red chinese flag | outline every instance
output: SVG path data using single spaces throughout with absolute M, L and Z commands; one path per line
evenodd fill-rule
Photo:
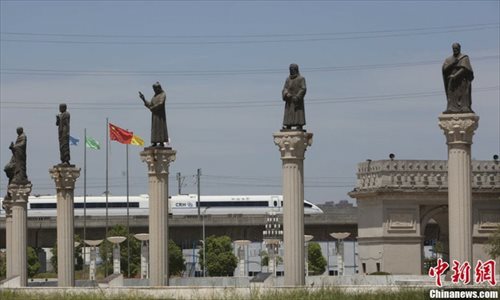
M 132 140 L 133 136 L 133 132 L 130 132 L 110 123 L 109 124 L 109 129 L 110 139 L 118 142 L 124 144 L 130 144 Z

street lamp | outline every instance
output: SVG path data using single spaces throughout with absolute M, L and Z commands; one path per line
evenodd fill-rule
M 141 234 L 136 234 L 133 236 L 137 239 L 141 241 L 141 279 L 144 279 L 149 278 L 149 233 L 139 233 Z
M 86 240 L 83 242 L 91 247 L 90 252 L 90 256 L 89 275 L 89 280 L 96 280 L 96 247 L 100 244 L 101 244 L 103 240 Z
M 112 237 L 108 237 L 107 240 L 113 244 L 113 274 L 120 274 L 121 272 L 120 259 L 120 248 L 119 244 L 126 240 L 127 238 L 123 236 L 114 236 Z
M 337 240 L 337 257 L 338 271 L 338 275 L 344 275 L 344 264 L 343 259 L 344 249 L 344 245 L 343 240 L 349 236 L 350 236 L 350 232 L 341 232 L 337 233 L 331 233 L 330 236 Z
M 304 239 L 305 243 L 304 248 L 305 246 L 305 276 L 307 277 L 309 276 L 308 267 L 308 245 L 309 241 L 313 239 L 313 235 L 304 235 Z

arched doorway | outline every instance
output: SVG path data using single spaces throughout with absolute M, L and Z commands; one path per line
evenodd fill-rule
M 424 207 L 422 208 L 421 231 L 423 237 L 422 250 L 422 274 L 427 274 L 429 267 L 436 266 L 436 260 L 440 258 L 448 262 L 449 260 L 449 234 L 448 211 L 448 205 L 439 205 L 441 206 Z

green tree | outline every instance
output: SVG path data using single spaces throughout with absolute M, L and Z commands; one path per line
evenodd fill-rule
M 262 251 L 261 252 L 261 265 L 264 266 L 268 266 L 269 264 L 269 256 L 268 251 L 264 250 Z M 282 263 L 283 262 L 283 258 L 281 256 L 277 255 L 275 257 L 277 265 Z
M 121 225 L 116 225 L 108 231 L 108 237 L 115 236 L 122 236 L 127 237 L 128 241 L 126 240 L 120 244 L 120 255 L 121 257 L 120 262 L 121 270 L 123 274 L 127 274 L 128 270 L 128 243 L 130 246 L 130 277 L 133 277 L 140 272 L 140 260 L 141 262 L 140 254 L 141 242 L 135 238 L 132 233 L 127 236 L 127 230 L 125 226 Z M 102 264 L 105 268 L 107 262 L 108 271 L 108 275 L 113 273 L 113 264 L 112 243 L 106 239 L 99 245 L 99 254 L 102 260 Z
M 0 278 L 2 278 L 2 279 L 6 277 L 6 252 L 0 252 Z
M 311 275 L 320 275 L 324 273 L 325 272 L 327 263 L 325 258 L 323 257 L 319 243 L 315 242 L 309 242 L 308 247 L 308 268 Z
M 37 274 L 41 266 L 37 252 L 34 248 L 30 247 L 27 247 L 27 263 L 28 265 L 27 270 L 28 276 L 29 278 L 33 278 L 33 276 Z
M 205 251 L 207 256 L 206 265 L 206 269 L 209 276 L 232 276 L 237 265 L 237 259 L 233 252 L 231 240 L 228 236 L 210 236 L 205 240 L 206 246 Z M 203 249 L 202 247 L 199 251 L 200 259 L 200 265 L 203 266 L 204 262 Z
M 169 258 L 169 268 L 168 268 L 170 276 L 175 275 L 180 276 L 185 269 L 185 261 L 182 252 L 181 248 L 175 244 L 174 240 L 169 240 L 168 248 Z
M 78 270 L 83 270 L 83 266 L 84 262 L 82 252 L 83 247 L 83 243 L 79 235 L 75 234 L 74 237 L 74 241 L 79 243 L 79 244 L 74 250 L 74 257 L 76 262 L 75 269 L 75 270 L 80 271 Z M 51 264 L 53 268 L 54 272 L 57 272 L 57 242 L 51 250 L 52 256 L 50 260 Z
M 494 259 L 500 257 L 500 226 L 498 226 L 498 228 L 490 235 L 488 243 L 488 252 L 490 256 Z

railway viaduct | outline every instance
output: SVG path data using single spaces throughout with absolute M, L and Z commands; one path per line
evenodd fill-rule
M 332 232 L 350 232 L 352 238 L 357 236 L 358 208 L 349 204 L 339 205 L 330 204 L 318 205 L 325 213 L 320 215 L 306 215 L 305 220 L 305 234 L 313 235 L 315 240 L 322 241 L 333 240 L 329 235 Z M 253 215 L 234 214 L 230 215 L 207 215 L 204 219 L 206 236 L 215 235 L 227 235 L 233 240 L 246 239 L 254 241 L 262 241 L 264 228 L 266 221 L 266 215 Z M 196 216 L 169 216 L 170 237 L 179 245 L 186 247 L 191 247 L 193 243 L 202 239 L 203 218 Z M 34 247 L 42 247 L 46 248 L 53 247 L 56 242 L 56 220 L 54 216 L 44 218 L 28 218 L 28 245 Z M 104 217 L 86 216 L 87 239 L 102 239 L 105 235 L 106 221 Z M 144 233 L 148 231 L 148 216 L 130 216 L 130 229 L 132 233 Z M 108 220 L 109 228 L 119 224 L 126 226 L 126 216 L 110 216 Z M 75 217 L 75 233 L 83 237 L 83 230 L 84 222 L 83 217 Z M 5 248 L 5 218 L 0 218 L 0 248 Z

